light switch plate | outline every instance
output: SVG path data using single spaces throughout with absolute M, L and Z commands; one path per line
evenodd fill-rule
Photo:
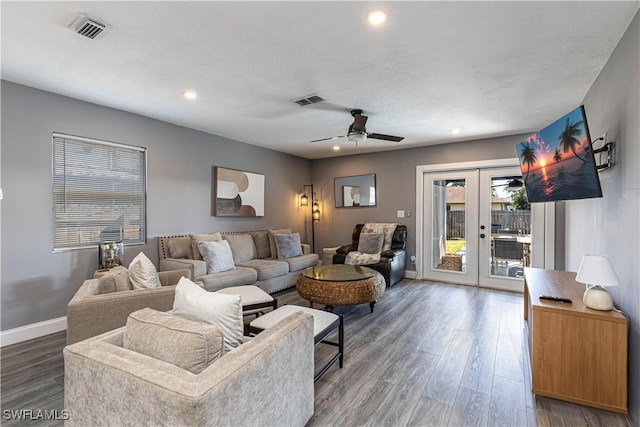
M 403 210 L 397 210 L 397 218 L 404 218 L 405 216 L 405 211 Z

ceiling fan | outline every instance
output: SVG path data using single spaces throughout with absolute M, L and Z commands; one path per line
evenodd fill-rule
M 517 190 L 521 188 L 524 184 L 521 176 L 513 176 L 509 177 L 504 177 L 504 180 L 508 180 L 509 181 L 503 184 L 497 184 L 490 186 L 493 187 L 506 187 L 511 190 Z
M 312 143 L 341 138 L 346 138 L 357 145 L 369 139 L 376 139 L 397 142 L 403 141 L 404 137 L 395 136 L 376 133 L 367 133 L 365 126 L 368 117 L 361 114 L 364 112 L 360 109 L 354 109 L 350 112 L 354 119 L 353 123 L 349 126 L 347 135 L 337 136 L 309 141 Z

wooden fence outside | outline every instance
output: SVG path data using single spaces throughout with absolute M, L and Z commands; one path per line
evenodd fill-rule
M 499 230 L 516 230 L 516 234 L 530 234 L 531 230 L 531 212 L 528 210 L 516 210 L 512 211 L 500 210 L 494 210 L 491 212 L 492 234 Z M 465 211 L 448 211 L 446 218 L 447 239 L 465 239 Z

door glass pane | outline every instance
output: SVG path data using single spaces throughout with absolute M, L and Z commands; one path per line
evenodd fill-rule
M 523 278 L 523 267 L 530 265 L 531 242 L 531 209 L 527 199 L 521 176 L 491 177 L 491 256 L 489 260 L 491 275 L 503 277 Z
M 432 256 L 431 265 L 432 269 L 466 272 L 466 267 L 465 253 L 466 217 L 465 201 L 466 197 L 467 183 L 465 179 L 457 180 L 433 180 L 433 193 Z

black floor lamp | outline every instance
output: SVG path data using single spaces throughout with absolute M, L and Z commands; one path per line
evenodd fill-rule
M 303 193 L 300 199 L 300 206 L 309 206 L 309 197 L 311 200 L 311 207 L 312 205 L 311 214 L 311 226 L 312 240 L 311 238 L 312 246 L 312 250 L 315 254 L 315 222 L 318 222 L 320 219 L 320 209 L 316 194 L 313 190 L 313 184 L 308 185 L 303 185 Z M 308 188 L 310 191 L 310 197 L 307 194 L 306 189 Z

